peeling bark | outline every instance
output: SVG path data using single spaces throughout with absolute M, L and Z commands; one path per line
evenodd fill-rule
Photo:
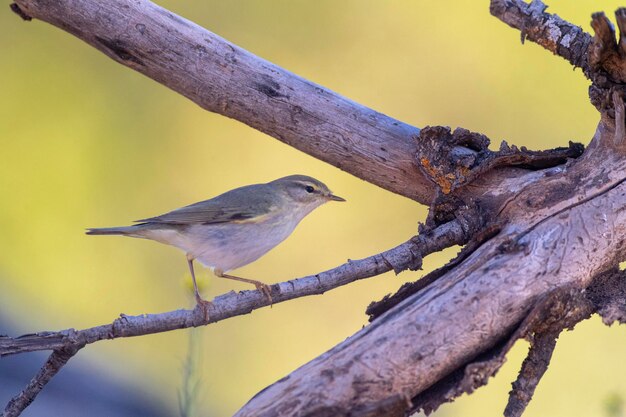
M 500 368 L 510 347 L 520 336 L 531 340 L 531 349 L 513 389 L 505 415 L 518 417 L 523 412 L 548 364 L 559 333 L 597 310 L 607 323 L 626 321 L 626 278 L 615 266 L 626 257 L 626 135 L 623 82 L 626 75 L 626 10 L 618 10 L 619 41 L 604 14 L 593 15 L 594 37 L 549 12 L 541 1 L 491 0 L 491 13 L 521 31 L 522 39 L 534 41 L 579 67 L 592 82 L 590 97 L 602 115 L 592 142 L 581 158 L 579 145 L 540 153 L 503 145 L 498 153 L 488 150 L 488 138 L 466 130 L 435 127 L 421 131 L 352 102 L 261 59 L 146 0 L 58 0 L 15 0 L 12 10 L 25 19 L 37 18 L 51 23 L 88 42 L 118 62 L 136 70 L 185 95 L 204 108 L 232 117 L 384 188 L 432 206 L 420 236 L 454 225 L 454 242 L 469 242 L 454 261 L 422 280 L 404 287 L 397 293 L 368 308 L 373 322 L 339 345 L 259 393 L 238 412 L 237 416 L 399 416 L 415 410 L 430 412 L 443 403 L 485 384 Z M 184 311 L 144 317 L 123 318 L 110 325 L 85 330 L 85 335 L 100 332 L 94 340 L 79 339 L 76 332 L 34 335 L 18 338 L 0 337 L 6 354 L 37 349 L 56 349 L 52 357 L 70 344 L 74 349 L 111 335 L 120 337 L 162 331 L 160 319 L 169 320 L 167 330 L 205 323 Z M 273 286 L 273 300 L 294 298 L 294 293 L 321 293 L 332 285 L 390 270 L 418 269 L 426 249 L 412 240 L 382 254 L 342 266 L 322 274 Z M 230 314 L 250 312 L 250 306 L 259 306 L 261 295 L 251 291 L 232 302 Z M 220 298 L 227 305 L 236 295 L 228 294 Z M 42 368 L 43 381 L 54 376 Z M 442 248 L 432 240 L 428 250 Z
M 329 408 L 348 415 L 355 407 L 386 403 L 399 394 L 406 398 L 413 398 L 469 361 L 494 347 L 510 334 L 528 314 L 534 304 L 551 291 L 563 287 L 585 288 L 592 277 L 610 268 L 626 254 L 626 243 L 623 237 L 626 230 L 626 158 L 598 145 L 576 162 L 520 177 L 517 187 L 512 187 L 499 212 L 499 218 L 506 222 L 499 234 L 484 243 L 457 266 L 425 288 L 406 299 L 347 340 L 263 391 L 238 412 L 237 416 L 279 416 L 284 403 L 293 405 L 289 416 L 315 415 L 316 410 Z M 614 141 L 614 127 L 601 124 L 595 140 L 601 144 Z M 490 376 L 490 372 L 482 371 L 476 375 Z

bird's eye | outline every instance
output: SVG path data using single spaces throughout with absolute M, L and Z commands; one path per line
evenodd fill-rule
M 308 185 L 308 186 L 305 187 L 305 189 L 307 192 L 308 193 L 313 193 L 314 191 L 315 190 L 313 186 Z

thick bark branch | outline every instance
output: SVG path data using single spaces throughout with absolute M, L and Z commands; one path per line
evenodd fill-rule
M 504 205 L 499 217 L 508 220 L 501 232 L 480 247 L 457 267 L 386 313 L 349 339 L 261 392 L 238 412 L 236 416 L 321 415 L 358 415 L 377 410 L 378 415 L 402 415 L 409 408 L 408 401 L 474 358 L 495 346 L 508 336 L 526 316 L 536 301 L 554 289 L 567 286 L 585 288 L 593 276 L 611 268 L 626 254 L 626 209 L 626 160 L 611 148 L 599 145 L 577 162 L 521 178 L 511 190 L 512 196 Z M 613 127 L 601 124 L 595 142 L 609 146 L 615 140 Z
M 450 193 L 452 214 L 458 214 L 456 202 L 466 207 L 476 206 L 487 211 L 490 219 L 499 221 L 495 234 L 435 280 L 420 288 L 348 340 L 258 394 L 238 412 L 238 416 L 401 415 L 412 408 L 410 400 L 481 355 L 503 346 L 544 295 L 562 288 L 585 288 L 593 277 L 615 266 L 626 255 L 626 161 L 624 157 L 625 130 L 621 123 L 616 130 L 611 115 L 605 111 L 592 145 L 580 161 L 536 172 L 497 168 L 496 160 L 489 171 L 470 175 L 457 164 L 477 157 L 453 148 L 444 159 L 453 165 L 434 164 L 437 155 L 427 155 L 435 148 L 414 141 L 419 130 L 363 107 L 262 60 L 195 25 L 147 1 L 114 0 L 102 3 L 95 0 L 16 0 L 14 10 L 24 18 L 34 17 L 52 23 L 93 45 L 112 58 L 174 89 L 207 109 L 232 117 L 380 186 L 425 203 L 431 203 L 438 185 L 437 203 L 443 195 Z M 99 340 L 140 335 L 205 324 L 267 306 L 267 300 L 256 290 L 238 294 L 230 293 L 217 298 L 208 321 L 195 312 L 183 310 L 159 315 L 120 318 L 111 324 L 88 329 L 0 339 L 0 355 L 44 349 L 76 348 Z M 444 234 L 427 242 L 412 240 L 382 254 L 364 260 L 350 262 L 332 271 L 271 286 L 273 299 L 278 302 L 304 295 L 318 294 L 336 286 L 391 270 L 420 267 L 422 255 L 442 248 L 441 242 L 467 242 L 470 236 L 467 225 L 457 218 L 434 231 Z M 545 12 L 541 1 L 491 0 L 492 13 L 522 32 L 522 39 L 529 38 L 583 69 L 586 75 L 596 81 L 586 54 L 592 38 L 579 28 Z M 606 320 L 624 320 L 623 297 L 605 307 Z M 469 377 L 488 378 L 499 366 L 497 361 L 471 368 Z M 538 379 L 527 379 L 520 385 L 522 394 L 531 393 Z M 525 367 L 527 372 L 542 372 L 548 362 Z M 624 120 L 620 94 L 620 108 L 615 107 L 615 119 Z M 517 413 L 527 404 L 524 398 L 511 413 Z M 601 67 L 607 55 L 598 49 Z M 430 219 L 432 223 L 441 224 L 440 218 Z M 551 343 L 543 345 L 549 353 Z
M 203 108 L 235 119 L 272 136 L 300 150 L 372 183 L 425 204 L 429 204 L 434 196 L 434 185 L 415 165 L 416 139 L 419 129 L 396 120 L 347 99 L 323 87 L 304 79 L 254 55 L 195 24 L 146 0 L 113 0 L 104 2 L 97 0 L 15 0 L 20 14 L 48 22 L 74 35 L 100 50 L 116 61 L 140 72 L 189 98 Z
M 413 407 L 412 412 L 422 411 L 428 415 L 444 403 L 453 401 L 457 397 L 465 393 L 471 393 L 478 388 L 488 383 L 490 377 L 494 376 L 505 362 L 508 353 L 518 339 L 525 338 L 531 342 L 531 348 L 510 394 L 505 413 L 506 417 L 520 416 L 533 396 L 536 387 L 547 368 L 559 333 L 566 329 L 571 329 L 579 322 L 586 319 L 597 310 L 598 306 L 590 296 L 590 293 L 605 293 L 612 283 L 600 276 L 593 279 L 592 285 L 586 289 L 571 286 L 559 287 L 538 301 L 517 329 L 501 343 L 455 371 L 412 399 Z M 613 292 L 606 300 L 617 294 Z M 626 292 L 622 292 L 618 295 L 623 297 Z
M 0 336 L 0 356 L 42 350 L 54 350 L 76 346 L 82 346 L 102 340 L 123 337 L 131 337 L 205 325 L 247 313 L 270 304 L 266 296 L 258 289 L 236 293 L 232 291 L 214 299 L 209 310 L 209 320 L 205 319 L 201 310 L 178 310 L 166 313 L 135 316 L 123 315 L 112 323 L 78 331 L 72 329 L 56 332 L 44 332 L 16 337 Z M 350 261 L 336 268 L 317 274 L 272 285 L 271 293 L 274 304 L 305 296 L 316 295 L 358 280 L 378 275 L 393 270 L 397 273 L 407 269 L 420 269 L 423 257 L 451 246 L 464 243 L 479 225 L 467 223 L 460 219 L 441 226 L 434 230 L 419 235 L 392 249 L 365 259 Z

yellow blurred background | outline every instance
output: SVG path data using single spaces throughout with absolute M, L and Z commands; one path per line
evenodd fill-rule
M 297 173 L 316 176 L 349 203 L 324 206 L 306 219 L 289 239 L 260 260 L 237 271 L 240 275 L 271 283 L 314 273 L 390 248 L 414 235 L 426 212 L 424 207 L 353 177 L 235 121 L 203 111 L 187 99 L 122 66 L 72 36 L 41 22 L 24 22 L 9 11 L 6 1 L 0 13 L 0 315 L 22 332 L 88 327 L 109 322 L 119 315 L 163 312 L 193 305 L 185 259 L 181 251 L 151 242 L 117 237 L 86 237 L 84 228 L 122 225 L 209 197 L 235 187 Z M 158 3 L 262 57 L 363 104 L 415 126 L 438 125 L 460 126 L 487 134 L 497 146 L 500 140 L 537 149 L 565 145 L 569 139 L 588 143 L 599 117 L 587 99 L 587 81 L 563 60 L 533 44 L 520 45 L 520 34 L 489 15 L 488 1 L 475 2 L 283 0 L 167 1 Z M 365 306 L 424 273 L 406 272 L 396 277 L 390 273 L 316 296 L 277 305 L 200 329 L 198 338 L 201 354 L 199 408 L 212 416 L 229 416 L 261 389 L 338 343 L 366 324 Z M 596 317 L 561 336 L 551 365 L 525 416 L 618 416 L 626 394 L 625 327 L 606 328 Z M 97 343 L 84 349 L 78 356 L 97 374 L 107 375 L 164 398 L 175 416 L 190 332 L 186 330 L 159 335 Z M 497 377 L 485 388 L 441 408 L 436 416 L 500 416 L 527 346 L 520 341 Z M 610 15 L 621 4 L 614 1 L 552 1 L 550 11 L 589 30 L 590 14 L 602 8 Z M 213 277 L 204 269 L 199 275 L 208 297 L 249 287 Z M 444 263 L 454 250 L 426 258 L 426 271 Z

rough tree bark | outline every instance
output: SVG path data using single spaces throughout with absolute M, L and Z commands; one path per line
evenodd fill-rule
M 605 15 L 593 15 L 595 37 L 548 12 L 541 1 L 491 0 L 491 13 L 522 32 L 522 38 L 536 42 L 580 68 L 591 81 L 590 98 L 601 114 L 594 140 L 582 155 L 580 145 L 537 153 L 503 144 L 497 152 L 489 151 L 487 137 L 461 129 L 411 127 L 352 102 L 263 60 L 145 0 L 16 0 L 13 9 L 25 19 L 35 18 L 54 24 L 98 48 L 112 58 L 189 97 L 204 108 L 232 117 L 377 185 L 431 206 L 421 237 L 448 225 L 462 227 L 457 237 L 468 244 L 451 264 L 369 307 L 372 323 L 339 345 L 257 394 L 236 415 L 241 416 L 403 415 L 418 410 L 431 411 L 464 392 L 471 392 L 497 372 L 514 341 L 525 336 L 533 344 L 512 392 L 505 416 L 520 416 L 548 364 L 559 332 L 598 311 L 608 321 L 626 319 L 624 276 L 616 267 L 626 256 L 626 131 L 623 100 L 626 48 L 621 35 L 618 42 Z M 6 354 L 19 351 L 20 341 L 46 350 L 82 346 L 85 340 L 72 340 L 57 333 L 53 343 L 45 344 L 47 334 L 0 340 Z M 408 250 L 392 263 L 384 256 L 378 259 L 397 272 L 418 265 L 422 254 Z M 626 11 L 617 12 L 618 28 L 626 28 Z M 278 300 L 285 289 L 280 284 L 273 288 L 273 298 Z
M 51 1 L 21 1 L 15 3 L 22 14 L 49 22 L 73 34 L 118 62 L 138 71 L 187 97 L 203 108 L 235 119 L 368 181 L 426 204 L 431 200 L 434 191 L 428 178 L 419 171 L 413 162 L 412 156 L 415 152 L 414 136 L 420 133 L 418 129 L 362 106 L 262 59 L 185 19 L 149 1 L 112 0 L 103 2 L 93 0 Z

